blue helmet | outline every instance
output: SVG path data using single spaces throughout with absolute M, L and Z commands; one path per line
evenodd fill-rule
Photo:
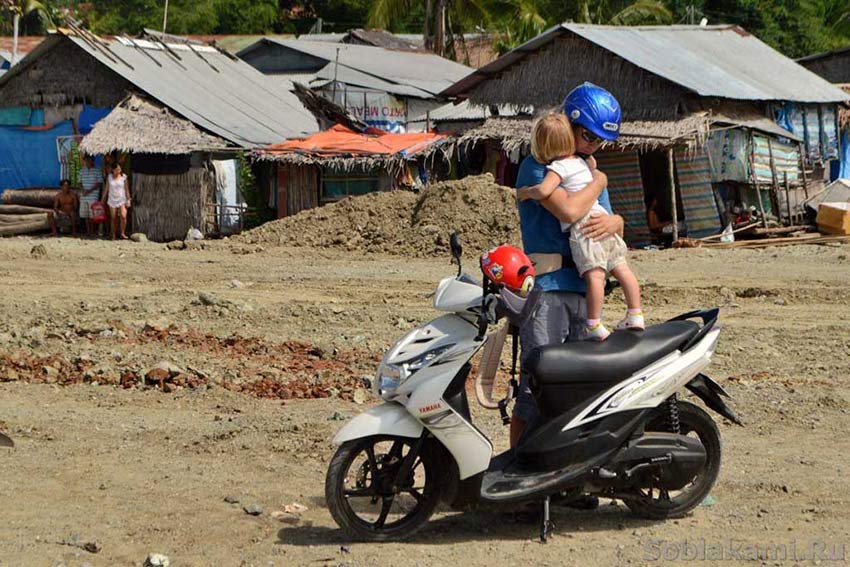
M 604 89 L 589 82 L 586 82 L 570 91 L 563 103 L 563 110 L 571 122 L 582 126 L 601 139 L 608 141 L 614 141 L 619 137 L 621 120 L 621 111 L 619 103 L 611 93 Z

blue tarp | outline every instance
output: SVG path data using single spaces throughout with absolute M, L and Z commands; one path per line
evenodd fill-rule
M 74 134 L 71 121 L 66 121 L 46 129 L 32 129 L 12 127 L 0 127 L 0 189 L 0 193 L 6 189 L 15 189 L 29 187 L 58 187 L 60 179 L 61 170 L 57 152 L 56 140 L 57 136 L 70 136 Z
M 78 127 L 80 135 L 86 135 L 90 133 L 96 123 L 107 116 L 111 112 L 112 108 L 101 108 L 85 105 L 79 116 L 78 123 Z
M 33 109 L 30 118 L 29 126 L 45 126 L 45 114 L 43 109 Z
M 29 107 L 23 106 L 16 107 L 8 107 L 0 108 L 0 126 L 26 126 L 31 125 L 31 117 L 32 111 Z
M 850 179 L 850 129 L 845 128 L 842 133 L 841 145 L 840 149 L 841 153 L 840 166 L 838 178 Z

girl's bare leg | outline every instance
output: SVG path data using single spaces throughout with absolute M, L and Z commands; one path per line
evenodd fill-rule
M 641 306 L 640 287 L 636 276 L 627 263 L 622 263 L 611 271 L 611 274 L 619 281 L 624 292 L 627 308 L 631 310 L 640 310 Z M 589 291 L 588 293 L 588 310 L 589 308 Z
M 127 219 L 127 210 L 125 206 L 120 207 L 120 233 L 122 239 L 127 239 L 126 231 Z
M 586 299 L 587 309 L 587 318 L 590 320 L 599 320 L 602 316 L 602 308 L 604 301 L 605 278 L 606 274 L 604 269 L 599 268 L 595 268 L 583 273 L 583 277 L 587 285 Z
M 118 226 L 118 210 L 112 207 L 109 207 L 110 221 L 110 228 L 111 240 L 115 240 Z

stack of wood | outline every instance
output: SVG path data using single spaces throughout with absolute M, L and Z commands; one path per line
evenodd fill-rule
M 53 206 L 54 200 L 59 191 L 58 189 L 39 189 L 5 190 L 0 197 L 0 236 L 13 236 L 41 232 L 50 230 L 53 223 Z

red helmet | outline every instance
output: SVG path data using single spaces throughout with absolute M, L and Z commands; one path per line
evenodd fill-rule
M 523 251 L 513 246 L 503 245 L 489 251 L 481 256 L 480 262 L 483 273 L 494 284 L 503 285 L 509 290 L 523 297 L 529 293 L 534 285 L 535 270 L 532 263 Z

